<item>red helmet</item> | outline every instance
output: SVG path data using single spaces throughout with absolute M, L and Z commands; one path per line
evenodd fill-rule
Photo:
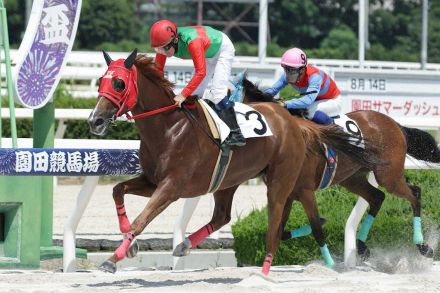
M 177 29 L 176 25 L 172 22 L 164 19 L 165 20 L 160 20 L 154 23 L 150 30 L 150 46 L 153 48 L 160 48 L 165 46 L 175 39 L 174 38 L 177 36 Z

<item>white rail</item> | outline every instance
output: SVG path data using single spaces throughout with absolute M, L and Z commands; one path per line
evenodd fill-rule
M 106 67 L 102 52 L 98 51 L 73 51 L 68 55 L 67 66 L 90 67 Z M 407 70 L 421 70 L 421 65 L 417 62 L 405 62 L 383 61 L 366 60 L 364 64 L 364 68 L 371 69 L 384 69 Z M 361 68 L 358 60 L 321 59 L 312 58 L 308 60 L 312 65 L 336 68 Z M 234 64 L 259 64 L 259 60 L 257 56 L 236 56 Z M 127 57 L 130 52 L 110 52 L 110 54 L 114 60 Z M 265 57 L 266 64 L 279 66 L 280 57 Z M 426 69 L 430 71 L 440 71 L 440 64 L 436 63 L 428 63 Z M 172 57 L 168 65 L 172 66 L 183 61 Z M 17 56 L 17 50 L 11 50 L 11 59 L 13 64 Z M 188 60 L 183 63 L 185 64 L 192 65 L 192 61 Z M 153 57 L 155 54 L 148 54 Z
M 61 79 L 66 83 L 66 89 L 70 91 L 74 97 L 95 97 L 97 93 L 97 83 L 98 77 L 102 75 L 106 66 L 102 53 L 98 51 L 72 51 L 69 55 L 65 68 L 61 74 Z M 316 59 L 310 59 L 309 64 L 324 68 L 331 72 L 335 70 L 352 70 L 361 71 L 376 70 L 380 72 L 385 70 L 405 74 L 414 74 L 418 72 L 431 72 L 436 74 L 440 74 L 440 64 L 431 63 L 426 65 L 426 70 L 420 70 L 420 63 L 410 62 L 364 61 L 364 67 L 360 68 L 358 60 Z M 233 64 L 233 72 L 239 72 L 247 68 L 248 70 L 250 79 L 254 81 L 261 81 L 261 86 L 269 86 L 278 78 L 282 71 L 279 65 L 279 58 L 270 57 L 266 58 L 264 66 L 259 63 L 258 57 L 246 56 L 237 56 Z M 169 73 L 168 78 L 176 84 L 176 90 L 181 89 L 185 85 L 185 81 L 182 75 L 192 74 L 193 70 L 193 65 L 191 60 L 182 60 L 172 57 L 167 62 L 166 71 Z M 125 58 L 130 53 L 126 52 L 110 52 L 113 59 Z M 14 60 L 18 59 L 17 50 L 11 50 L 12 67 L 14 68 Z M 3 70 L 4 64 L 0 64 L 1 70 Z
M 54 111 L 55 120 L 58 120 L 58 126 L 55 134 L 55 138 L 59 138 L 59 139 L 63 138 L 65 133 L 66 127 L 66 120 L 87 120 L 92 110 L 90 109 L 63 109 L 59 108 Z M 25 108 L 15 108 L 15 117 L 18 119 L 33 119 L 33 110 Z M 9 108 L 1 108 L 1 119 L 10 119 L 10 113 Z M 119 121 L 127 121 L 133 124 L 133 121 L 128 121 L 125 116 L 122 116 L 117 119 Z
M 440 130 L 440 118 L 424 117 L 395 117 L 392 119 L 396 120 L 400 124 L 404 126 L 416 128 L 427 129 Z M 87 120 L 92 110 L 90 109 L 55 109 L 55 119 L 63 123 L 67 120 Z M 15 110 L 15 117 L 18 119 L 33 118 L 33 109 L 17 108 Z M 9 108 L 1 108 L 1 115 L 2 119 L 9 119 L 10 117 Z M 118 120 L 123 121 L 128 121 L 124 116 L 118 118 Z M 58 135 L 56 138 L 61 138 L 63 137 Z

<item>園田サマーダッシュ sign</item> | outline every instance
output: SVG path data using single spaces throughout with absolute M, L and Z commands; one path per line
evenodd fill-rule
M 27 108 L 37 109 L 42 107 L 50 100 L 59 80 L 61 71 L 66 61 L 73 44 L 80 14 L 81 4 L 81 0 L 35 0 L 32 9 L 31 14 L 24 38 L 18 52 L 19 60 L 16 60 L 17 64 L 14 81 L 15 85 L 17 101 Z

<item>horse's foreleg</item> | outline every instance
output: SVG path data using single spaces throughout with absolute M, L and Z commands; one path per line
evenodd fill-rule
M 116 270 L 116 263 L 124 258 L 134 238 L 140 234 L 150 222 L 170 204 L 179 198 L 176 186 L 171 180 L 167 183 L 157 187 L 144 209 L 133 222 L 131 225 L 130 230 L 120 246 L 118 247 L 113 255 L 99 267 L 101 270 L 114 273 Z
M 152 184 L 142 175 L 120 183 L 116 185 L 113 189 L 113 199 L 114 199 L 121 233 L 128 233 L 130 229 L 130 222 L 126 214 L 124 202 L 124 195 L 128 193 L 148 197 L 150 197 L 154 191 L 156 187 Z
M 278 165 L 277 172 L 271 172 L 270 169 L 267 176 L 268 220 L 268 228 L 266 236 L 266 255 L 263 263 L 262 272 L 263 275 L 268 275 L 269 273 L 272 262 L 280 242 L 282 231 L 282 218 L 284 209 L 289 195 L 292 190 L 299 172 L 299 168 L 294 174 L 290 168 L 285 169 Z M 294 176 L 292 178 L 292 172 Z
M 239 186 L 236 186 L 223 190 L 215 192 L 214 195 L 215 205 L 213 215 L 211 220 L 209 223 L 193 233 L 181 243 L 177 246 L 173 252 L 173 256 L 177 256 L 179 257 L 188 255 L 190 253 L 190 249 L 195 247 L 215 231 L 219 230 L 219 229 L 231 221 L 231 210 L 233 198 L 235 192 L 238 187 Z
M 363 221 L 359 230 L 357 234 L 357 252 L 360 257 L 364 260 L 368 259 L 370 255 L 370 252 L 366 244 L 367 237 L 371 228 L 375 218 L 379 211 L 385 198 L 385 194 L 380 190 L 369 183 L 365 173 L 359 173 L 351 177 L 342 182 L 341 185 L 345 187 L 349 191 L 358 195 L 365 199 L 369 205 L 369 209 L 368 214 Z
M 283 192 L 278 192 L 276 195 L 274 194 L 271 195 L 268 189 L 268 228 L 266 236 L 266 255 L 263 264 L 262 270 L 262 274 L 267 275 L 269 274 L 270 269 L 273 259 L 278 248 L 281 237 L 282 231 L 281 219 L 287 196 L 278 196 Z M 287 193 L 287 191 L 283 191 Z
M 282 234 L 281 239 L 283 240 L 287 240 L 291 238 L 290 235 L 290 231 L 284 231 L 287 221 L 288 221 L 292 206 L 294 199 L 294 197 L 292 193 L 287 200 L 284 208 L 281 222 L 281 231 L 283 231 Z

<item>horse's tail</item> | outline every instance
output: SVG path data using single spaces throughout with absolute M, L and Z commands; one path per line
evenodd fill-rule
M 309 150 L 313 150 L 313 146 L 317 147 L 316 142 L 320 147 L 323 142 L 328 145 L 338 152 L 347 155 L 350 159 L 364 167 L 371 169 L 384 163 L 377 157 L 377 150 L 371 147 L 366 148 L 358 146 L 353 143 L 353 139 L 359 139 L 347 133 L 337 125 L 327 125 L 329 126 L 320 125 L 303 120 L 298 119 L 298 121 L 303 121 L 298 123 L 303 134 L 306 143 L 309 147 Z
M 406 137 L 407 145 L 407 153 L 418 160 L 422 160 L 427 162 L 436 163 L 440 163 L 440 150 L 433 136 L 426 132 L 422 130 L 415 128 L 411 128 L 400 126 L 402 130 Z

